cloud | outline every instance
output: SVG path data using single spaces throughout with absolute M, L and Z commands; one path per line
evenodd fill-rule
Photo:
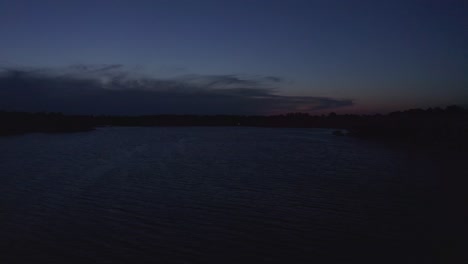
M 108 72 L 114 70 L 123 68 L 123 65 L 119 64 L 109 64 L 91 65 L 77 64 L 75 65 L 71 65 L 69 68 L 73 70 L 75 70 L 79 72 Z
M 233 75 L 187 75 L 179 78 L 182 81 L 201 86 L 209 87 L 214 88 L 230 88 L 237 87 L 235 88 L 246 87 L 256 87 L 263 86 L 272 82 L 279 82 L 280 78 L 274 77 L 245 76 Z
M 143 77 L 137 77 L 125 71 L 122 65 L 76 65 L 66 69 L 67 75 L 60 71 L 46 70 L 33 70 L 6 68 L 0 72 L 0 109 L 22 111 L 54 111 L 72 114 L 110 114 L 129 115 L 152 114 L 262 114 L 283 113 L 295 111 L 309 112 L 353 105 L 352 100 L 342 100 L 325 97 L 297 96 L 283 96 L 275 93 L 276 89 L 270 84 L 282 82 L 280 78 L 272 76 L 263 77 L 261 76 L 245 77 L 237 75 L 188 75 L 170 79 L 163 79 Z
M 273 82 L 280 82 L 283 80 L 279 77 L 273 76 L 266 76 L 265 79 Z

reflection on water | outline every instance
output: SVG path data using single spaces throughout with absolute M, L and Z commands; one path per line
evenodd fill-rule
M 34 134 L 0 139 L 0 196 L 1 208 L 0 243 L 2 263 L 69 263 L 73 261 L 81 263 L 205 263 L 212 260 L 221 263 L 271 262 L 290 263 L 309 263 L 320 259 L 324 263 L 363 263 L 358 261 L 374 261 L 385 263 L 436 263 L 437 234 L 433 200 L 437 173 L 426 160 L 401 149 L 345 137 L 334 137 L 330 130 L 311 129 L 225 128 L 105 128 L 94 132 L 57 135 Z

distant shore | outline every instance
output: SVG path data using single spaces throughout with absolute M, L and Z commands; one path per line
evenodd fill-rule
M 69 116 L 58 113 L 39 113 L 17 112 L 12 112 L 0 111 L 0 136 L 9 136 L 30 133 L 63 133 L 80 132 L 91 131 L 95 129 L 96 125 L 91 116 Z
M 458 148 L 468 147 L 468 110 L 457 106 L 449 106 L 445 108 L 414 109 L 382 115 L 339 115 L 332 113 L 325 115 L 316 116 L 305 113 L 291 113 L 283 115 L 265 116 L 217 115 L 156 115 L 134 116 L 116 116 L 66 115 L 59 113 L 35 113 L 0 111 L 0 136 L 8 136 L 29 133 L 65 133 L 91 131 L 97 127 L 116 126 L 232 126 L 259 127 L 271 127 L 324 128 L 339 129 L 340 132 L 335 132 L 336 136 L 344 135 L 362 138 L 372 138 L 427 145 L 447 145 Z M 341 130 L 347 130 L 344 134 Z

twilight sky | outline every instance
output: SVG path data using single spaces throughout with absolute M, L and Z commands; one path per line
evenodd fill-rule
M 368 0 L 223 0 L 83 0 L 75 1 L 53 0 L 0 0 L 0 109 L 35 111 L 62 111 L 67 113 L 124 114 L 178 113 L 195 114 L 270 114 L 297 111 L 316 113 L 375 113 L 417 107 L 444 106 L 450 104 L 468 105 L 468 2 L 464 0 L 394 0 L 390 1 Z

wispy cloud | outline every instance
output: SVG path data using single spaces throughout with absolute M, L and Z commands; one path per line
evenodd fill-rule
M 79 114 L 218 114 L 266 114 L 299 111 L 309 112 L 352 105 L 353 101 L 324 97 L 302 96 L 284 96 L 276 94 L 276 85 L 281 84 L 282 79 L 274 76 L 207 75 L 187 75 L 169 79 L 143 77 L 127 72 L 122 65 L 113 64 L 111 65 L 75 65 L 62 70 L 4 68 L 0 73 L 0 109 L 28 111 L 56 111 Z
M 109 64 L 93 65 L 75 64 L 77 65 L 72 65 L 68 68 L 73 69 L 83 72 L 89 71 L 87 72 L 105 72 L 123 68 L 123 65 L 119 64 Z

